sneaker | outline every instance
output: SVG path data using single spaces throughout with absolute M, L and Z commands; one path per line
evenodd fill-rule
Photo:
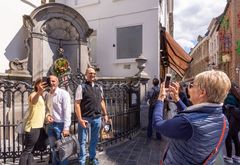
M 233 162 L 240 163 L 240 156 L 233 155 L 235 156 L 232 157 L 233 161 Z
M 88 159 L 87 163 L 85 164 L 88 165 L 99 165 L 99 162 L 97 158 L 93 158 L 95 159 Z
M 223 156 L 224 161 L 232 164 L 233 163 L 233 159 L 231 157 Z

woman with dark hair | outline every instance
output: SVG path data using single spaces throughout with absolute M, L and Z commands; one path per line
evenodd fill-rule
M 240 130 L 240 97 L 238 91 L 239 87 L 234 83 L 232 83 L 231 86 L 231 88 L 225 100 L 224 101 L 223 107 L 223 111 L 227 118 L 229 122 L 229 130 L 225 143 L 227 156 L 224 156 L 224 161 L 230 163 L 237 162 L 235 163 L 240 163 L 240 143 L 239 139 L 238 134 Z M 235 155 L 232 156 L 232 140 L 234 143 L 235 151 Z
M 26 116 L 26 121 L 24 121 L 25 125 L 24 124 L 25 138 L 25 147 L 20 158 L 19 165 L 31 165 L 33 161 L 33 157 L 32 152 L 37 141 L 40 135 L 41 128 L 43 128 L 45 117 L 45 103 L 42 95 L 45 87 L 45 82 L 43 82 L 41 78 L 40 78 L 35 81 L 34 87 L 34 91 L 29 95 L 28 101 L 29 105 L 28 111 L 29 111 L 27 118 Z

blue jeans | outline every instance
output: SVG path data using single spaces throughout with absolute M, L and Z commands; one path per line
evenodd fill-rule
M 49 141 L 51 149 L 52 155 L 52 165 L 66 165 L 68 164 L 67 160 L 61 161 L 58 159 L 56 153 L 53 148 L 55 147 L 55 142 L 60 139 L 61 139 L 61 134 L 63 130 L 64 124 L 65 123 L 60 123 L 54 122 L 50 124 L 49 123 L 48 129 L 48 133 Z
M 101 124 L 101 117 L 95 118 L 84 118 L 83 116 L 83 119 L 88 121 L 88 126 L 91 127 L 91 133 L 89 149 L 89 157 L 90 159 L 94 159 L 96 155 L 96 149 L 98 141 Z M 86 157 L 86 146 L 87 132 L 88 128 L 83 128 L 78 122 L 78 137 L 80 146 L 80 150 L 79 159 L 80 165 L 85 165 Z
M 147 137 L 150 138 L 152 137 L 153 129 L 152 123 L 153 119 L 153 113 L 154 109 L 153 108 L 149 108 L 148 117 L 148 122 L 147 133 Z M 156 135 L 157 139 L 161 139 L 161 134 L 158 132 L 156 132 Z

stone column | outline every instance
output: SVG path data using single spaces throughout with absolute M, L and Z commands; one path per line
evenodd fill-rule
M 137 76 L 139 78 L 140 84 L 140 97 L 141 101 L 140 110 L 140 122 L 141 128 L 147 128 L 148 120 L 148 106 L 145 101 L 146 89 L 146 84 L 147 84 L 149 79 L 150 79 L 148 75 L 144 70 L 145 66 L 146 68 L 145 62 L 146 64 L 147 60 L 143 55 L 140 55 L 136 60 L 136 61 L 138 65 L 139 72 L 134 76 Z

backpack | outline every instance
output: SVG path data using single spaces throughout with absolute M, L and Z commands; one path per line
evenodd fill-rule
M 151 109 L 154 108 L 155 105 L 158 99 L 159 93 L 160 91 L 154 88 L 151 89 L 153 89 L 153 93 L 149 100 L 149 104 Z

